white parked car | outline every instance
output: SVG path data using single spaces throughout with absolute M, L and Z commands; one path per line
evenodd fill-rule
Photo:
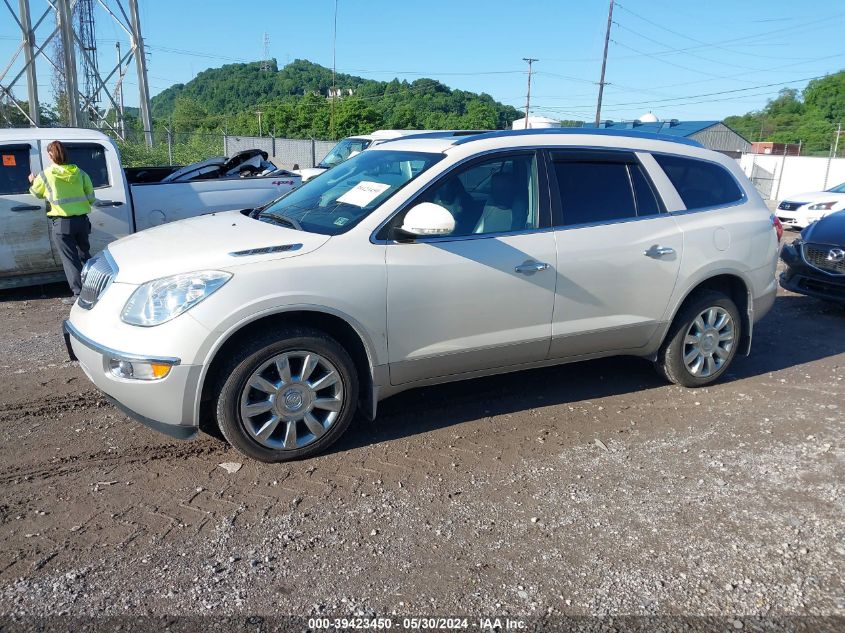
M 316 176 L 321 174 L 344 161 L 369 148 L 380 144 L 384 142 L 405 136 L 417 134 L 421 132 L 420 130 L 377 130 L 370 134 L 347 137 L 338 142 L 320 162 L 314 167 L 298 169 L 294 172 L 302 177 L 302 182 L 306 182 Z
M 734 161 L 691 142 L 627 131 L 542 129 L 399 140 L 362 152 L 258 212 L 213 214 L 158 227 L 111 244 L 85 271 L 83 290 L 65 325 L 69 347 L 92 382 L 128 413 L 156 429 L 184 439 L 196 434 L 201 421 L 217 425 L 233 447 L 261 461 L 282 461 L 315 454 L 339 439 L 358 410 L 371 419 L 380 399 L 417 386 L 618 354 L 650 358 L 667 380 L 692 387 L 710 384 L 724 374 L 737 354 L 749 353 L 753 326 L 774 304 L 778 241 L 774 218 Z
M 822 192 L 813 192 L 793 195 L 779 203 L 777 210 L 777 216 L 786 228 L 802 229 L 830 214 L 845 209 L 845 182 L 837 186 Z

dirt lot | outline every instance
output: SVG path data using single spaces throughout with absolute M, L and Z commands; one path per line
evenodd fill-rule
M 0 295 L 0 485 L 0 614 L 140 615 L 235 614 L 618 614 L 845 615 L 845 428 L 845 310 L 782 292 L 772 313 L 757 327 L 752 357 L 737 359 L 727 379 L 714 387 L 693 391 L 663 383 L 644 360 L 610 359 L 410 392 L 383 403 L 377 423 L 358 423 L 329 455 L 297 463 L 273 466 L 249 462 L 211 436 L 179 443 L 129 420 L 102 399 L 66 355 L 58 331 L 66 312 L 58 287 Z M 218 466 L 225 461 L 244 463 L 233 475 Z

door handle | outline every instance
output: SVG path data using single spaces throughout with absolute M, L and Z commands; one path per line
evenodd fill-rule
M 670 247 L 654 245 L 644 252 L 644 255 L 654 258 L 658 258 L 666 256 L 674 255 L 676 252 L 674 248 Z
M 11 211 L 16 212 L 33 211 L 42 210 L 42 207 L 39 205 L 19 205 L 11 207 Z
M 549 268 L 549 264 L 540 262 L 528 261 L 515 267 L 515 272 L 520 274 L 531 275 L 537 272 L 545 271 Z
M 108 207 L 112 206 L 113 207 L 120 206 L 124 204 L 122 201 L 98 200 L 92 205 L 98 207 Z

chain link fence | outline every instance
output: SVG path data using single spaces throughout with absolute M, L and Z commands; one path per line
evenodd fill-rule
M 274 164 L 281 168 L 288 169 L 313 167 L 321 161 L 336 143 L 332 141 L 323 141 L 312 139 L 291 139 L 271 137 L 231 136 L 223 136 L 224 154 L 229 157 L 240 151 L 251 149 L 260 149 L 266 151 Z
M 123 166 L 130 167 L 176 165 L 184 165 L 218 156 L 230 157 L 241 151 L 255 149 L 266 151 L 274 164 L 284 169 L 315 167 L 335 145 L 335 141 L 323 141 L 312 139 L 289 139 L 285 138 L 227 135 L 222 133 L 186 132 L 173 132 L 165 128 L 154 130 L 152 147 L 147 146 L 143 132 L 134 130 L 125 133 L 125 140 L 115 138 L 121 152 Z

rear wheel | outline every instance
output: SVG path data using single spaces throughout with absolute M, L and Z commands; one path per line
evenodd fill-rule
M 217 401 L 217 417 L 221 431 L 230 444 L 250 457 L 267 462 L 280 462 L 307 457 L 323 451 L 343 434 L 355 413 L 358 397 L 358 382 L 354 363 L 341 345 L 323 332 L 305 328 L 293 328 L 255 339 L 240 349 L 221 373 Z
M 716 291 L 704 291 L 693 296 L 677 316 L 658 354 L 656 365 L 658 372 L 671 382 L 689 387 L 698 387 L 710 384 L 720 378 L 735 357 L 741 334 L 741 322 L 736 305 L 726 294 Z

